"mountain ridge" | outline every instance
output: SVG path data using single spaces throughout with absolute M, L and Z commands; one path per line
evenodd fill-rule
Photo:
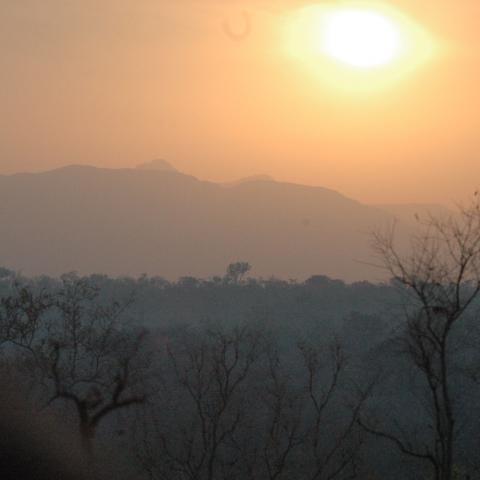
M 248 181 L 226 188 L 221 184 L 202 180 L 177 171 L 147 170 L 131 168 L 110 169 L 91 166 L 72 165 L 44 172 L 0 176 L 0 265 L 30 274 L 58 275 L 69 270 L 84 273 L 105 273 L 113 276 L 147 274 L 176 278 L 183 276 L 206 277 L 222 273 L 228 263 L 240 260 L 248 261 L 254 266 L 253 275 L 301 279 L 317 273 L 347 280 L 378 279 L 379 273 L 366 266 L 371 256 L 368 232 L 392 221 L 392 214 L 377 207 L 364 204 L 328 188 L 273 181 Z

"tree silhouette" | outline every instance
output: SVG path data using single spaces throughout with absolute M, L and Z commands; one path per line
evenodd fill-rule
M 374 236 L 374 248 L 383 261 L 387 270 L 405 289 L 410 297 L 405 309 L 406 319 L 404 333 L 400 339 L 401 353 L 405 355 L 423 380 L 428 422 L 422 429 L 423 437 L 395 430 L 386 430 L 362 418 L 361 423 L 366 430 L 375 436 L 387 439 L 395 444 L 403 454 L 423 461 L 430 465 L 435 480 L 453 480 L 456 456 L 457 416 L 454 387 L 459 372 L 453 368 L 452 341 L 454 329 L 465 317 L 466 312 L 480 293 L 480 203 L 476 194 L 474 201 L 467 207 L 460 207 L 458 215 L 446 218 L 428 217 L 422 224 L 422 233 L 413 238 L 411 252 L 402 256 L 394 245 L 394 228 L 386 233 L 377 232 Z M 426 439 L 425 432 L 430 432 Z
M 230 283 L 238 284 L 241 283 L 245 276 L 251 269 L 251 265 L 247 262 L 236 262 L 228 265 L 225 277 L 225 280 Z
M 48 295 L 43 292 L 37 294 L 27 287 L 23 287 L 13 296 L 3 300 L 2 338 L 15 347 L 17 363 L 27 363 L 27 369 L 36 379 L 48 396 L 48 405 L 61 399 L 73 405 L 78 419 L 79 431 L 86 452 L 92 453 L 92 444 L 98 425 L 107 417 L 117 410 L 145 402 L 144 380 L 149 364 L 146 353 L 142 348 L 146 331 L 133 331 L 126 328 L 123 316 L 131 300 L 121 303 L 113 301 L 106 305 L 99 302 L 99 290 L 85 279 L 72 275 L 62 276 L 62 284 L 59 290 Z

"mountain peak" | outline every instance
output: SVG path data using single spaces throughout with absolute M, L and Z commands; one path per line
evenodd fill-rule
M 135 169 L 142 170 L 149 170 L 169 172 L 179 172 L 176 168 L 167 161 L 163 159 L 154 159 L 152 161 L 137 165 Z

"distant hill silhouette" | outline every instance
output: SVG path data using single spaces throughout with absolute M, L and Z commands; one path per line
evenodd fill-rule
M 163 159 L 156 159 L 149 162 L 137 165 L 135 169 L 144 170 L 166 171 L 173 172 L 178 172 L 174 166 L 167 161 Z
M 359 203 L 329 189 L 276 182 L 269 179 L 241 182 L 228 188 L 179 173 L 173 168 L 104 169 L 83 166 L 71 166 L 43 173 L 0 176 L 0 265 L 19 270 L 27 274 L 58 274 L 69 271 L 106 273 L 112 275 L 147 273 L 172 278 L 183 276 L 208 276 L 223 273 L 227 264 L 237 260 L 246 260 L 254 266 L 252 274 L 260 276 L 274 275 L 285 278 L 304 278 L 313 274 L 322 274 L 347 280 L 378 279 L 381 273 L 362 262 L 371 260 L 368 235 L 372 228 L 384 225 L 392 219 L 392 215 L 384 210 Z M 151 166 L 170 166 L 162 161 Z

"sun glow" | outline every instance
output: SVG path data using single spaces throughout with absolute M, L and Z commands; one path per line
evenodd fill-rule
M 307 6 L 294 13 L 287 21 L 288 43 L 290 53 L 302 60 L 320 74 L 323 79 L 338 86 L 342 86 L 352 89 L 371 89 L 386 86 L 428 60 L 434 51 L 434 43 L 424 29 L 400 12 L 383 4 L 348 2 L 339 4 L 323 4 Z

